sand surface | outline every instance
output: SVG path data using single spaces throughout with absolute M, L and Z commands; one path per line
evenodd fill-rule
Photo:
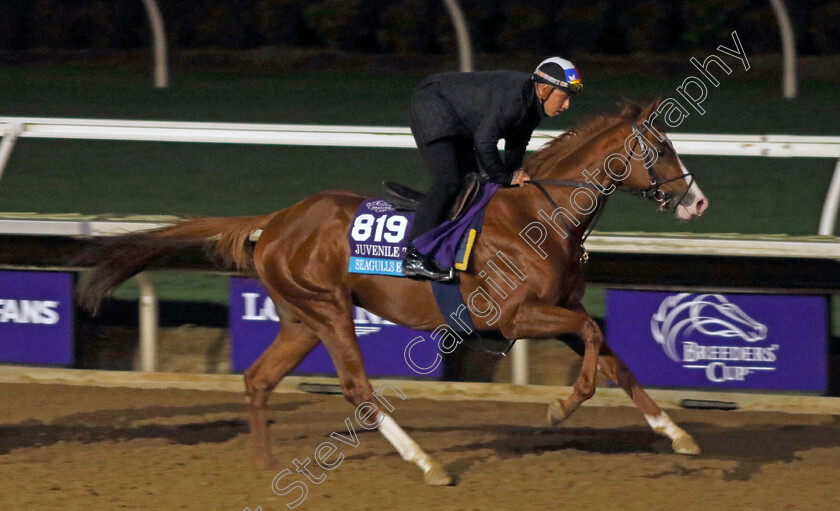
M 141 390 L 30 384 L 1 384 L 0 393 L 0 510 L 245 510 L 281 511 L 301 494 L 296 489 L 283 497 L 272 492 L 272 480 L 283 467 L 292 470 L 279 487 L 301 479 L 309 491 L 297 510 L 542 510 L 546 509 L 687 510 L 840 509 L 840 416 L 674 410 L 670 415 L 694 436 L 704 452 L 700 457 L 673 455 L 668 441 L 652 433 L 637 410 L 630 407 L 603 408 L 585 405 L 560 428 L 547 427 L 543 405 L 484 402 L 443 402 L 418 399 L 396 400 L 394 417 L 420 445 L 458 479 L 456 487 L 426 487 L 419 470 L 402 460 L 378 432 L 364 432 L 352 417 L 353 408 L 339 396 L 298 394 L 272 396 L 272 442 L 280 467 L 271 471 L 255 471 L 250 464 L 250 443 L 242 394 L 175 390 Z M 294 460 L 312 459 L 316 449 L 333 431 L 347 435 L 344 419 L 351 417 L 359 440 L 357 448 L 337 442 L 345 458 L 337 468 L 326 473 L 311 462 L 312 474 L 326 477 L 317 485 L 295 472 Z

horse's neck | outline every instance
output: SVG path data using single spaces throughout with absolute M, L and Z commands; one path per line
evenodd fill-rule
M 608 187 L 613 181 L 604 171 L 605 160 L 614 153 L 620 153 L 624 145 L 616 140 L 619 132 L 614 128 L 603 132 L 593 140 L 583 146 L 559 161 L 554 172 L 550 172 L 551 176 L 545 176 L 546 179 L 562 179 L 571 181 L 597 183 L 603 187 Z
M 604 170 L 604 163 L 607 157 L 623 148 L 623 141 L 621 123 L 616 124 L 604 130 L 558 161 L 551 162 L 550 156 L 542 161 L 541 167 L 526 169 L 533 172 L 532 179 L 538 181 L 547 181 L 542 185 L 551 198 L 551 202 L 535 188 L 530 193 L 527 207 L 521 203 L 512 206 L 527 209 L 527 214 L 541 221 L 547 228 L 550 221 L 553 235 L 557 229 L 562 229 L 567 235 L 549 236 L 565 251 L 574 252 L 580 249 L 582 237 L 591 223 L 595 220 L 598 209 L 602 207 L 609 193 L 603 192 L 615 183 Z M 581 211 L 581 207 L 576 207 L 572 200 L 573 193 L 581 193 L 577 205 L 585 207 L 587 202 L 594 196 L 597 206 L 591 211 Z M 584 186 L 573 187 L 568 184 L 550 183 L 554 180 L 580 183 Z M 583 188 L 581 192 L 575 192 L 576 188 Z M 520 209 L 520 214 L 526 214 L 524 209 Z M 559 211 L 553 209 L 555 204 Z M 542 149 L 551 150 L 555 148 Z
M 562 202 L 569 204 L 571 195 L 575 192 L 575 187 L 560 185 L 551 185 L 550 180 L 561 180 L 569 182 L 580 183 L 582 187 L 596 196 L 599 201 L 604 200 L 606 196 L 603 191 L 613 185 L 613 180 L 603 169 L 605 159 L 611 153 L 607 151 L 603 154 L 593 155 L 588 154 L 582 157 L 575 155 L 561 161 L 557 167 L 557 171 L 554 175 L 544 178 L 549 181 L 547 188 L 549 193 L 558 205 Z
M 583 236 L 592 222 L 596 220 L 597 212 L 603 206 L 609 194 L 603 191 L 613 185 L 613 180 L 603 169 L 605 160 L 614 150 L 592 150 L 593 146 L 589 146 L 573 153 L 559 162 L 551 176 L 536 179 L 544 179 L 548 180 L 544 187 L 556 205 L 563 210 L 562 214 L 548 213 L 559 220 L 562 216 L 570 235 L 566 240 L 576 247 L 580 245 Z M 597 205 L 590 211 L 581 210 L 572 200 L 572 193 L 582 194 L 577 201 L 578 205 L 586 207 L 594 196 Z M 577 188 L 567 185 L 551 184 L 551 180 L 581 183 L 583 191 L 575 192 Z M 550 210 L 551 206 L 545 197 L 541 197 L 545 204 L 538 203 L 538 209 Z M 596 146 L 607 147 L 615 144 L 595 144 Z M 567 217 L 574 217 L 573 221 Z

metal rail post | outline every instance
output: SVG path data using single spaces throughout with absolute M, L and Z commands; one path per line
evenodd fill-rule
M 23 127 L 23 124 L 19 122 L 12 122 L 8 131 L 2 134 L 2 141 L 0 141 L 0 179 L 2 175 L 9 160 L 18 137 L 22 131 Z
M 135 278 L 140 288 L 139 311 L 140 344 L 141 360 L 141 371 L 146 372 L 154 372 L 156 368 L 156 364 L 158 328 L 158 302 L 153 283 L 146 274 L 140 272 Z
M 163 18 L 157 4 L 156 0 L 143 0 L 144 5 L 149 19 L 153 38 L 154 56 L 154 79 L 155 87 L 160 88 L 165 88 L 169 86 L 167 56 L 166 41 Z
M 783 0 L 769 0 L 776 16 L 780 29 L 783 57 L 783 94 L 786 99 L 794 99 L 797 95 L 797 85 L 795 61 L 796 61 L 796 51 L 792 25 Z
M 825 200 L 823 209 L 821 215 L 818 234 L 831 236 L 834 235 L 834 229 L 840 203 L 840 159 L 838 159 L 828 191 Z
M 469 72 L 473 71 L 471 43 L 470 44 L 469 34 L 463 13 L 456 0 L 443 0 L 452 20 L 455 30 L 459 52 L 460 70 L 463 72 Z
M 512 383 L 515 385 L 526 385 L 529 383 L 528 360 L 528 339 L 518 339 L 511 349 L 511 369 Z

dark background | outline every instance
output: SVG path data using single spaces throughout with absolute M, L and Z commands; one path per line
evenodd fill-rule
M 475 51 L 494 53 L 517 51 L 574 56 L 579 52 L 620 55 L 642 52 L 686 52 L 701 47 L 714 48 L 734 30 L 750 42 L 751 54 L 780 51 L 778 24 L 768 0 L 716 0 L 694 1 L 647 0 L 517 0 L 513 1 L 460 0 Z M 175 48 L 217 47 L 233 49 L 249 49 L 263 46 L 328 47 L 351 52 L 437 54 L 450 53 L 455 49 L 454 32 L 442 0 L 158 0 L 165 22 L 169 44 Z M 150 35 L 147 18 L 141 0 L 4 0 L 0 5 L 0 49 L 69 48 L 129 49 L 148 47 Z M 802 55 L 825 55 L 840 52 L 840 1 L 797 0 L 786 3 L 794 28 L 798 52 Z

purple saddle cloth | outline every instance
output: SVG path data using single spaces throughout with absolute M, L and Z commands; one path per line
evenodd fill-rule
M 464 235 L 472 228 L 479 232 L 486 207 L 500 185 L 493 183 L 483 183 L 475 200 L 469 208 L 454 220 L 447 220 L 433 229 L 419 236 L 414 242 L 415 247 L 423 254 L 432 256 L 443 269 L 454 268 L 465 271 L 474 238 Z

